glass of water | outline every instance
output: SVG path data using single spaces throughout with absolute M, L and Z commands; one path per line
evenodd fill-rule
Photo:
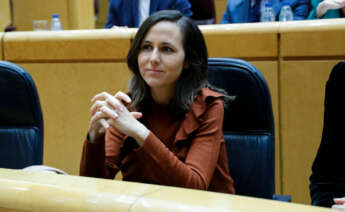
M 45 31 L 49 30 L 48 25 L 48 21 L 46 20 L 34 20 L 33 23 L 33 30 L 36 31 Z

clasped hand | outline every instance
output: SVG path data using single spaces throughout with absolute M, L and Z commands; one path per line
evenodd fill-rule
M 317 10 L 317 16 L 320 17 L 324 15 L 328 10 L 333 9 L 341 9 L 345 7 L 345 0 L 324 0 L 318 5 Z
M 92 98 L 93 105 L 90 110 L 91 116 L 89 128 L 89 134 L 91 143 L 104 134 L 105 131 L 110 125 L 114 127 L 120 132 L 124 134 L 132 137 L 136 139 L 140 146 L 148 135 L 149 132 L 145 126 L 136 119 L 143 117 L 141 112 L 130 112 L 125 105 L 130 104 L 131 100 L 129 96 L 122 92 L 118 92 L 113 96 L 106 92 L 101 92 L 103 93 L 98 94 Z
M 323 1 L 326 5 L 327 3 L 328 9 L 340 9 L 344 7 L 345 7 L 345 0 L 325 0 Z
M 338 198 L 334 199 L 335 205 L 332 206 L 333 210 L 334 209 L 345 211 L 345 197 L 341 198 Z

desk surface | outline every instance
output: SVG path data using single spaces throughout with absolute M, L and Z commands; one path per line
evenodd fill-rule
M 159 211 L 181 211 L 185 212 L 196 211 L 200 212 L 207 211 L 246 211 L 250 212 L 254 211 L 258 212 L 263 211 L 295 211 L 311 212 L 320 211 L 333 211 L 328 209 L 298 204 L 233 195 L 163 186 L 108 180 L 74 176 L 60 175 L 49 173 L 4 169 L 0 169 L 0 211 L 96 211 L 100 212 L 105 211 L 148 211 L 152 212 Z

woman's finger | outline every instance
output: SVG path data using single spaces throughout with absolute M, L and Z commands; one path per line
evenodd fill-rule
M 91 116 L 95 114 L 100 107 L 101 109 L 101 107 L 106 105 L 108 103 L 104 102 L 106 101 L 96 100 L 94 104 L 91 106 L 90 110 Z
M 108 105 L 112 108 L 116 110 L 121 111 L 121 112 L 125 110 L 125 107 L 122 102 L 121 102 L 117 99 L 115 97 L 111 96 L 112 97 L 109 97 L 105 100 L 107 104 Z
M 132 103 L 131 102 L 131 98 L 126 94 L 120 91 L 116 93 L 114 97 L 116 98 L 120 101 L 122 101 L 128 104 Z
M 131 112 L 131 114 L 132 114 L 134 118 L 139 119 L 142 117 L 142 113 L 140 112 Z
M 109 128 L 109 123 L 105 120 L 107 119 L 100 119 L 99 121 L 104 128 L 105 129 Z
M 100 108 L 100 112 L 101 110 L 103 114 L 107 116 L 108 116 L 113 119 L 117 119 L 118 117 L 118 113 L 117 113 L 113 110 L 112 110 L 108 107 L 106 106 L 104 106 Z
M 110 125 L 109 124 L 106 120 L 107 119 L 100 119 L 99 121 L 103 127 L 98 130 L 99 133 L 104 133 L 106 129 L 108 129 Z
M 344 204 L 345 202 L 345 197 L 341 198 L 335 198 L 333 199 L 336 204 Z
M 140 112 L 131 112 L 131 114 L 134 118 L 138 119 L 142 117 L 142 113 Z M 108 124 L 116 126 L 115 125 L 115 120 L 113 119 L 109 119 L 107 120 Z
M 90 120 L 90 125 L 92 125 L 99 120 L 103 118 L 107 119 L 105 118 L 107 118 L 105 114 L 100 111 L 99 111 L 95 113 L 96 114 L 92 116 Z
M 106 92 L 102 92 L 94 96 L 91 100 L 91 102 L 94 102 L 98 100 L 104 100 L 108 98 L 108 97 L 112 97 L 113 96 Z
M 333 205 L 332 208 L 333 209 L 344 211 L 345 211 L 345 205 L 341 204 L 343 205 L 337 204 L 335 205 Z

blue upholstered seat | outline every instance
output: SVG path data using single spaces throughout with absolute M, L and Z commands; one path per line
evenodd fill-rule
M 237 96 L 235 100 L 225 111 L 223 129 L 228 155 L 230 173 L 234 180 L 236 193 L 242 195 L 272 199 L 275 189 L 275 152 L 274 143 L 275 139 L 274 132 L 274 123 L 270 93 L 266 82 L 263 76 L 258 69 L 248 62 L 239 59 L 223 58 L 209 58 L 209 81 L 216 86 L 224 89 L 231 95 Z
M 32 165 L 37 165 L 42 164 L 43 152 L 43 121 L 40 103 L 36 88 L 33 80 L 29 74 L 22 68 L 15 64 L 8 62 L 0 61 L 0 168 L 5 168 L 20 169 Z

